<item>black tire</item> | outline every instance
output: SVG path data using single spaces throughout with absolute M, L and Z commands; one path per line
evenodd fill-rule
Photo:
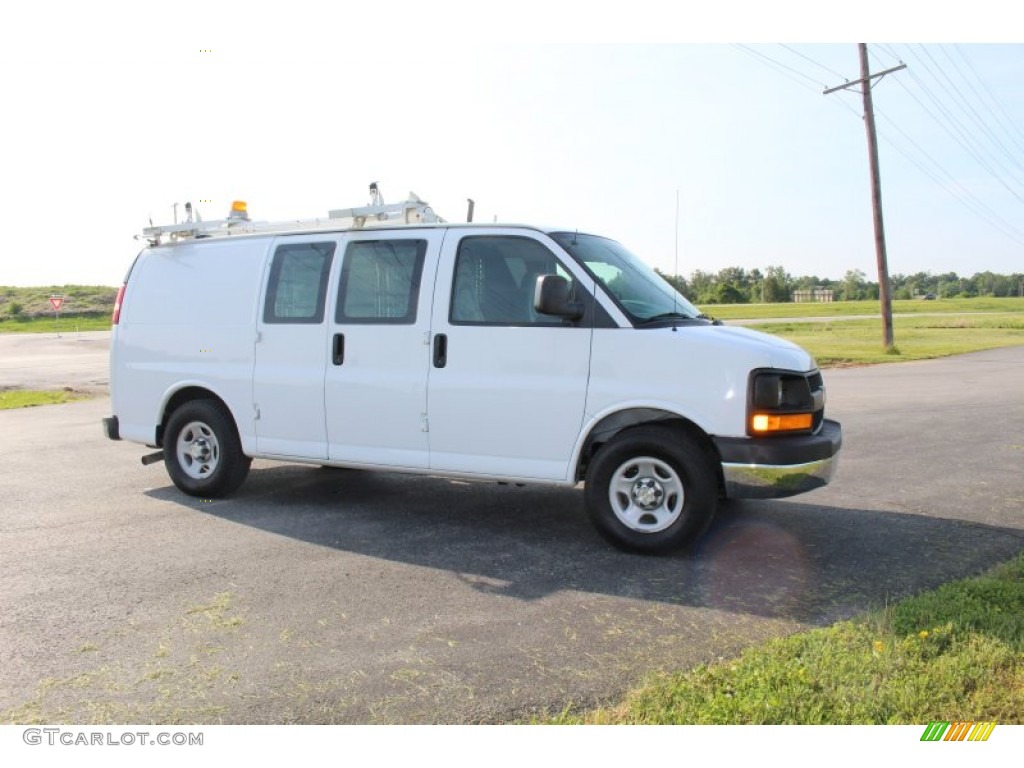
M 640 426 L 622 432 L 597 451 L 590 464 L 585 482 L 585 502 L 591 521 L 604 538 L 617 547 L 627 551 L 649 553 L 665 553 L 690 545 L 706 530 L 714 516 L 718 499 L 716 469 L 709 454 L 683 430 L 662 426 Z
M 251 458 L 243 454 L 235 425 L 228 411 L 216 400 L 194 400 L 181 405 L 173 412 L 168 420 L 163 442 L 165 466 L 174 484 L 185 493 L 196 497 L 217 498 L 227 496 L 240 486 L 248 474 Z

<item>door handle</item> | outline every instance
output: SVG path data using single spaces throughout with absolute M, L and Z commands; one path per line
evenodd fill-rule
M 332 356 L 332 361 L 335 366 L 339 366 L 343 364 L 344 360 L 344 336 L 341 332 L 333 335 Z
M 434 338 L 433 351 L 433 363 L 435 368 L 445 368 L 447 360 L 447 338 L 446 334 L 436 334 Z

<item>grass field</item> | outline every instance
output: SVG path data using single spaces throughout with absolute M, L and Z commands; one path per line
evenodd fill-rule
M 106 312 L 109 316 L 119 288 L 112 286 L 82 285 L 67 284 L 57 285 L 28 287 L 6 286 L 0 285 L 0 317 L 10 316 L 14 312 L 13 304 L 19 305 L 17 312 L 28 316 L 53 314 L 49 299 L 53 295 L 65 297 L 62 309 L 71 312 Z
M 565 713 L 550 722 L 605 724 L 926 724 L 931 721 L 980 720 L 1024 724 L 1024 555 L 979 577 L 951 583 L 862 618 L 768 642 L 745 652 L 739 659 L 656 678 L 629 694 L 621 704 L 582 714 Z
M 0 410 L 65 403 L 87 398 L 85 394 L 68 389 L 58 390 L 34 390 L 13 389 L 0 391 Z
M 85 315 L 63 315 L 56 321 L 52 314 L 48 317 L 37 317 L 17 319 L 0 319 L 0 333 L 51 333 L 72 334 L 79 331 L 111 330 L 111 313 Z
M 757 325 L 755 329 L 780 336 L 801 346 L 811 353 L 821 367 L 903 361 L 939 357 L 999 347 L 1024 344 L 1024 312 L 993 314 L 895 317 L 894 322 L 895 353 L 887 353 L 883 346 L 881 322 L 878 318 L 849 319 L 812 323 L 770 323 Z
M 705 305 L 700 308 L 709 315 L 723 320 L 744 319 L 858 316 L 874 316 L 880 319 L 880 304 L 876 301 L 847 301 L 826 303 L 726 304 Z M 975 313 L 979 312 L 1024 313 L 1024 297 L 980 297 L 978 298 L 926 300 L 901 300 L 891 302 L 894 315 L 910 313 Z
M 807 349 L 822 367 L 902 361 L 939 357 L 1005 346 L 1024 344 L 1024 298 L 983 297 L 967 299 L 893 301 L 895 351 L 887 352 L 883 347 L 882 324 L 877 301 L 818 303 L 714 305 L 701 308 L 708 314 L 728 322 L 752 319 L 780 319 L 777 323 L 760 323 L 752 327 L 787 339 Z M 822 321 L 800 320 L 803 318 L 836 318 Z

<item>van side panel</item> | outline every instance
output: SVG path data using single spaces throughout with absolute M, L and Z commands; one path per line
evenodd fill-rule
M 152 444 L 156 442 L 156 433 L 167 398 L 184 385 L 205 386 L 225 401 L 235 418 L 244 448 L 253 446 L 252 380 L 256 309 L 270 238 L 244 238 L 215 242 L 193 242 L 146 249 L 140 255 L 130 277 L 119 324 L 114 330 L 111 378 L 119 383 L 112 391 L 112 404 L 123 439 Z
M 595 329 L 586 411 L 588 423 L 581 436 L 581 441 L 593 425 L 609 414 L 633 408 L 650 408 L 674 413 L 691 421 L 708 435 L 745 435 L 745 420 L 748 375 L 751 367 L 770 366 L 771 356 L 752 345 L 749 354 L 737 354 L 736 345 L 722 344 L 715 327 L 684 326 L 674 330 L 669 328 L 643 330 L 623 329 Z

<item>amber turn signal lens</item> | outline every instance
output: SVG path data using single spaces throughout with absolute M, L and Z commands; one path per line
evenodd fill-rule
M 781 415 L 761 414 L 755 414 L 752 418 L 752 431 L 759 433 L 802 430 L 806 430 L 812 428 L 812 414 L 785 414 Z

